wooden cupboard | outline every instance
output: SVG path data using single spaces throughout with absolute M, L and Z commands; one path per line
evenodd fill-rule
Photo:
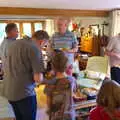
M 90 53 L 92 55 L 96 56 L 100 55 L 100 44 L 98 36 L 82 36 L 81 38 L 80 47 L 80 51 L 83 52 Z

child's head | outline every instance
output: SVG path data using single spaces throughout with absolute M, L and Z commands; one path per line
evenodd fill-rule
M 64 53 L 65 52 L 63 52 L 59 50 L 55 50 L 51 60 L 52 68 L 55 72 L 65 72 L 67 65 L 68 60 Z
M 101 88 L 98 94 L 97 99 L 97 104 L 104 107 L 108 112 L 112 112 L 119 108 L 120 108 L 120 85 L 114 81 L 110 80 L 106 80 L 101 87 Z

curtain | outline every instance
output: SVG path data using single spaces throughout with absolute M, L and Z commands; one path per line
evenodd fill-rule
M 112 12 L 112 27 L 111 25 L 112 29 L 111 27 L 112 32 L 111 30 L 111 35 L 114 36 L 118 35 L 120 32 L 120 10 L 115 10 L 113 11 Z

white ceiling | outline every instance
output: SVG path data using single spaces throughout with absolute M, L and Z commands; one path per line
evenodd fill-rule
M 94 9 L 103 10 L 107 9 L 120 8 L 120 0 L 0 0 L 0 6 L 3 7 L 24 7 L 39 8 L 48 8 L 63 9 L 89 9 L 87 10 L 91 9 Z

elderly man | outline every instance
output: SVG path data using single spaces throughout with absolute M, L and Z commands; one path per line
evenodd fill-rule
M 4 91 L 4 95 L 9 101 L 9 102 L 12 106 L 15 113 L 16 119 L 17 120 L 35 120 L 36 118 L 36 109 L 37 105 L 36 100 L 36 95 L 34 90 L 35 86 L 35 83 L 38 83 L 42 81 L 42 74 L 44 71 L 44 66 L 42 56 L 42 54 L 39 48 L 41 44 L 41 39 L 45 40 L 49 38 L 46 32 L 42 31 L 41 31 L 34 33 L 33 38 L 35 40 L 26 40 L 28 39 L 23 40 L 19 40 L 14 42 L 9 48 L 8 53 L 6 59 L 5 70 Z
M 119 84 L 120 82 L 120 35 L 113 37 L 109 42 L 109 43 L 106 49 L 106 54 L 109 56 L 110 60 L 111 72 L 111 76 L 112 80 L 114 80 L 118 82 Z
M 72 73 L 72 65 L 74 61 L 74 53 L 77 52 L 77 43 L 78 45 L 77 40 L 75 37 L 73 33 L 68 30 L 69 20 L 64 18 L 60 18 L 58 19 L 57 20 L 57 24 L 58 32 L 57 32 L 52 36 L 51 43 L 51 48 L 55 49 L 59 49 L 63 50 L 66 54 L 66 55 L 68 58 L 68 63 L 67 72 L 66 70 L 67 74 L 71 75 Z

